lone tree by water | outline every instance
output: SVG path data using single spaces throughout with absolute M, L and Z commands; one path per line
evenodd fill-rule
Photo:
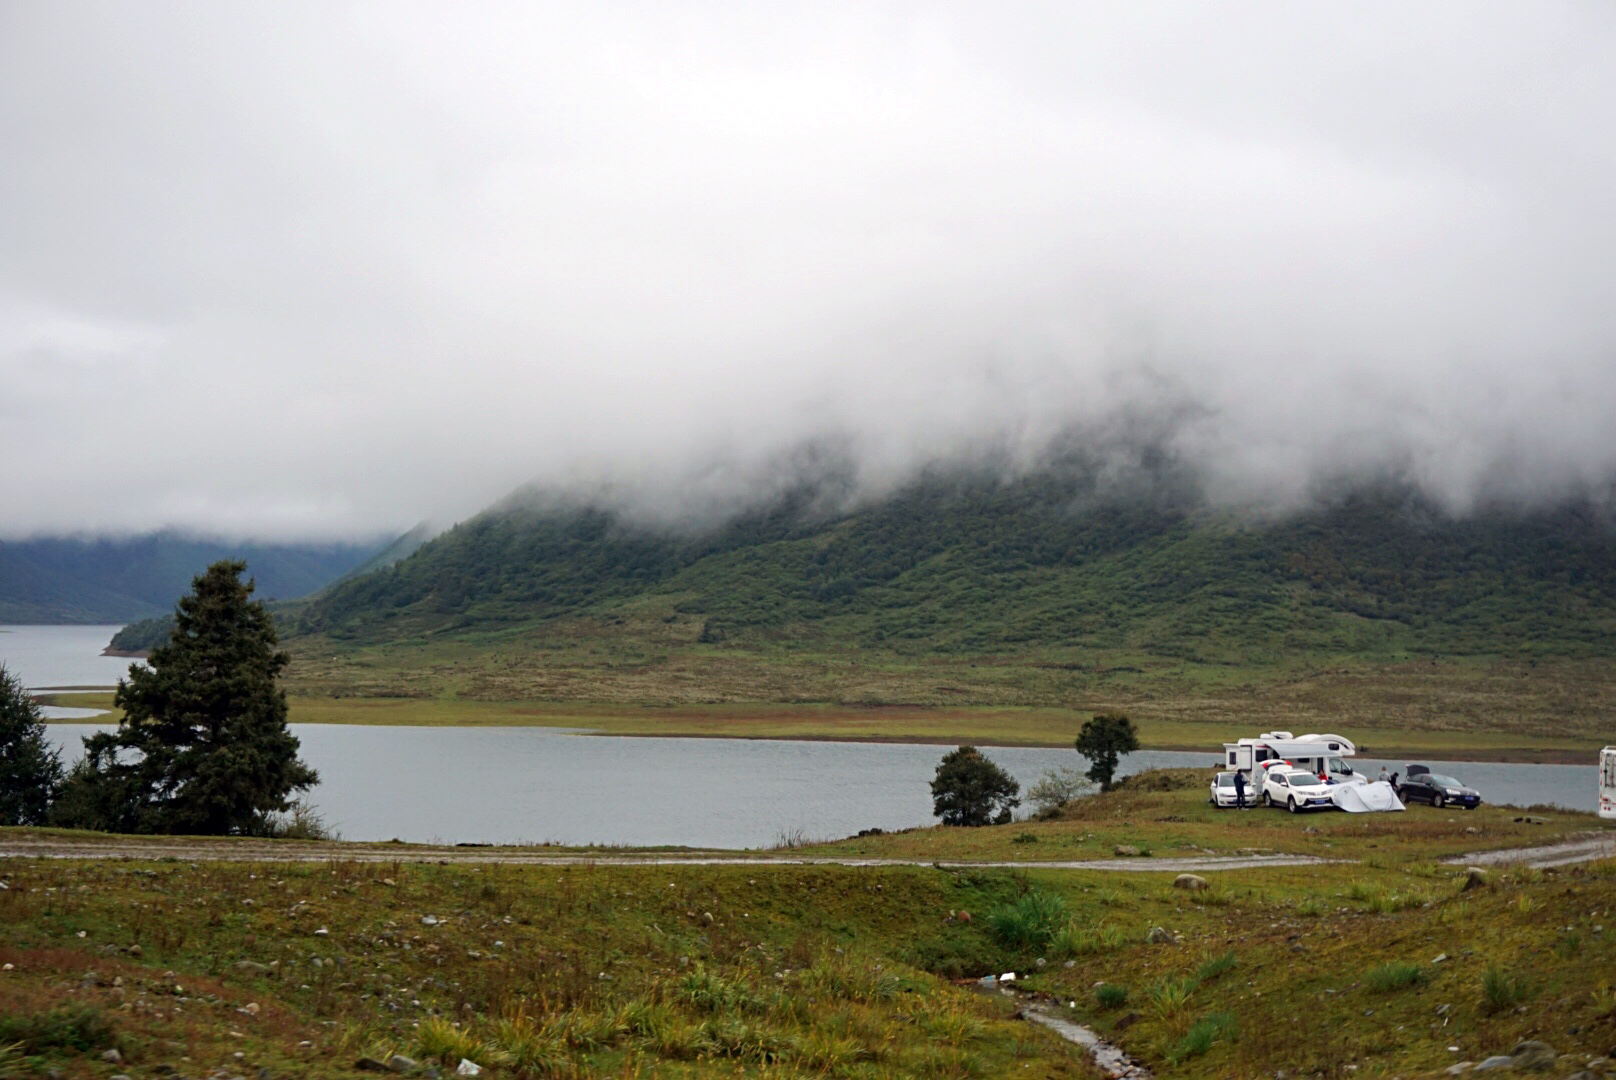
M 1019 805 L 1019 783 L 998 766 L 986 758 L 973 746 L 961 746 L 943 757 L 930 788 L 934 798 L 934 813 L 944 825 L 973 826 L 1009 823 L 1013 808 Z
M 193 581 L 192 592 L 179 601 L 171 638 L 151 652 L 147 668 L 132 664 L 114 699 L 125 712 L 117 731 L 85 738 L 86 756 L 70 774 L 53 819 L 60 824 L 121 832 L 207 834 L 263 834 L 291 804 L 291 794 L 317 784 L 318 775 L 297 757 L 299 742 L 287 727 L 287 701 L 276 680 L 288 662 L 263 603 L 250 599 L 254 585 L 240 580 L 245 562 L 217 561 Z
M 1136 729 L 1130 718 L 1120 713 L 1107 713 L 1096 715 L 1085 724 L 1075 742 L 1076 751 L 1092 763 L 1086 774 L 1089 779 L 1100 785 L 1101 792 L 1110 791 L 1121 755 L 1139 750 L 1139 743 Z
M 58 752 L 48 742 L 41 710 L 18 679 L 0 663 L 0 826 L 37 825 L 46 823 L 50 806 L 62 781 L 62 769 Z

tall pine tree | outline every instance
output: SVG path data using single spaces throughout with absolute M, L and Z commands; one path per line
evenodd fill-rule
M 62 769 L 58 752 L 47 740 L 41 710 L 18 679 L 0 663 L 0 825 L 39 825 L 45 823 L 51 803 L 62 780 Z
M 297 757 L 299 742 L 287 727 L 287 700 L 276 679 L 289 660 L 277 647 L 272 619 L 262 603 L 250 599 L 254 584 L 239 580 L 246 564 L 228 560 L 215 563 L 193 581 L 193 592 L 180 600 L 170 641 L 152 651 L 146 668 L 132 664 L 127 680 L 120 682 L 114 702 L 125 711 L 117 731 L 85 738 L 86 757 L 71 773 L 58 804 L 58 823 L 122 832 L 219 835 L 264 833 L 274 815 L 288 810 L 292 794 L 317 784 L 318 775 Z

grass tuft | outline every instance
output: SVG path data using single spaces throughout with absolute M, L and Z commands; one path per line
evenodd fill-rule
M 1484 1007 L 1490 1012 L 1500 1012 L 1524 1001 L 1531 995 L 1531 987 L 1525 978 L 1507 972 L 1495 965 L 1488 968 L 1483 975 L 1482 985 Z
M 1101 1007 L 1109 1009 L 1119 1008 L 1128 1001 L 1129 991 L 1125 986 L 1107 983 L 1095 989 L 1095 998 Z
M 1176 1064 L 1207 1053 L 1216 1042 L 1233 1040 L 1237 1027 L 1235 1016 L 1229 1012 L 1221 1012 L 1206 1016 L 1195 1022 L 1168 1054 L 1169 1063 Z
M 1419 965 L 1397 962 L 1390 962 L 1368 970 L 1365 975 L 1365 985 L 1374 993 L 1391 993 L 1424 982 L 1426 974 Z
M 1059 930 L 1068 922 L 1068 911 L 1065 899 L 1056 893 L 1035 889 L 1027 892 L 1011 903 L 998 906 L 988 913 L 988 927 L 995 940 L 1003 947 L 1014 949 L 1041 949 L 1049 945 Z

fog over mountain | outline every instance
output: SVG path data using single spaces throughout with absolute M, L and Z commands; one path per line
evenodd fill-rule
M 723 506 L 767 483 L 802 445 L 837 446 L 862 490 L 880 490 L 937 457 L 1036 463 L 1062 432 L 1085 431 L 1114 448 L 1147 431 L 1230 502 L 1293 506 L 1333 481 L 1389 472 L 1417 483 L 1452 507 L 1607 491 L 1616 471 L 1616 9 L 1601 3 L 849 4 L 114 4 L 15 0 L 0 9 L 0 538 L 174 527 L 268 539 L 364 536 L 467 515 L 525 484 L 649 493 L 659 506 Z

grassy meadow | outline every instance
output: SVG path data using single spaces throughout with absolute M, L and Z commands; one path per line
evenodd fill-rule
M 1549 839 L 1598 827 L 1588 815 L 1556 814 L 1533 826 L 1496 809 L 1457 814 L 1420 809 L 1376 818 L 1205 810 L 1193 775 L 1153 774 L 1043 822 L 967 830 L 938 828 L 794 851 L 954 859 L 1090 855 L 1117 837 L 1159 855 L 1260 848 L 1309 851 L 1356 862 L 1207 872 L 1204 891 L 1176 889 L 1173 874 L 989 867 L 781 865 L 450 864 L 403 844 L 382 861 L 361 861 L 328 844 L 315 862 L 264 862 L 263 850 L 300 851 L 299 844 L 217 841 L 208 861 L 7 859 L 0 873 L 0 1074 L 77 1077 L 246 1075 L 341 1077 L 398 1052 L 445 1071 L 467 1057 L 493 1077 L 608 1076 L 1089 1077 L 1098 1075 L 1078 1049 L 1014 1015 L 1015 1002 L 972 986 L 979 976 L 1016 970 L 1021 990 L 1102 1033 L 1165 1077 L 1347 1075 L 1423 1077 L 1537 1037 L 1565 1055 L 1565 1073 L 1607 1053 L 1616 1040 L 1616 862 L 1547 870 L 1491 870 L 1486 887 L 1466 890 L 1464 867 L 1435 861 L 1445 853 Z M 0 843 L 47 839 L 33 830 L 2 830 Z M 1173 941 L 1149 944 L 1155 926 Z

